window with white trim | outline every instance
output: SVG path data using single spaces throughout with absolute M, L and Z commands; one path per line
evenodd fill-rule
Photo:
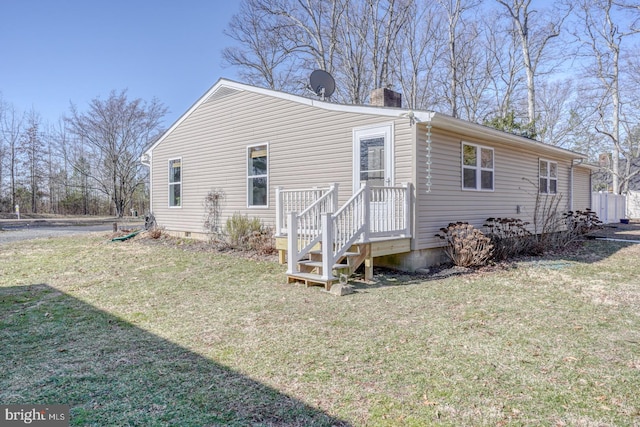
M 494 152 L 493 148 L 462 142 L 462 188 L 465 190 L 490 191 L 494 191 Z
M 248 157 L 247 180 L 247 205 L 250 207 L 268 207 L 268 144 L 249 146 L 247 149 Z
M 169 159 L 169 170 L 168 172 L 169 176 L 168 182 L 169 186 L 169 207 L 181 207 L 181 194 L 182 186 L 181 188 L 182 176 L 182 158 L 176 159 Z
M 558 176 L 557 167 L 557 163 L 555 162 L 544 160 L 539 160 L 539 192 L 546 194 L 557 194 L 557 182 Z

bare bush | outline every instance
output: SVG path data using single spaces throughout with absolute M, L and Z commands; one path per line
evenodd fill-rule
M 579 235 L 583 235 L 597 229 L 601 228 L 603 222 L 598 218 L 597 214 L 590 209 L 587 209 L 583 211 L 578 210 L 576 211 L 569 211 L 563 215 L 567 229 Z
M 487 236 L 490 238 L 493 245 L 493 257 L 497 260 L 504 260 L 513 256 L 530 253 L 535 243 L 532 233 L 526 228 L 530 223 L 515 218 L 488 218 L 484 226 L 488 229 Z
M 153 239 L 160 239 L 165 234 L 165 230 L 164 227 L 161 227 L 155 226 L 153 227 L 147 231 L 149 237 Z
M 248 239 L 248 245 L 249 249 L 254 251 L 261 255 L 271 255 L 277 252 L 275 245 L 275 239 L 273 229 L 269 227 L 262 227 L 261 231 L 256 231 L 252 232 Z
M 203 201 L 204 213 L 204 222 L 203 224 L 205 231 L 209 233 L 212 239 L 215 239 L 221 232 L 221 227 L 220 222 L 222 205 L 225 195 L 224 191 L 220 189 L 211 189 Z
M 492 257 L 493 249 L 490 239 L 479 230 L 465 222 L 458 222 L 454 223 L 450 223 L 447 228 L 441 228 L 439 233 L 435 235 L 448 242 L 444 250 L 447 255 L 456 266 L 467 267 L 486 265 Z

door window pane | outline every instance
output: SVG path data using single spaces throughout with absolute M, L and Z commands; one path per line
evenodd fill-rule
M 376 137 L 372 138 L 364 138 L 360 139 L 360 181 L 368 181 L 371 185 L 382 186 L 385 184 L 385 166 L 384 137 Z

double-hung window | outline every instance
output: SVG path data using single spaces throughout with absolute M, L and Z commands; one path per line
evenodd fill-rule
M 169 162 L 169 172 L 168 170 L 169 177 L 168 181 L 169 185 L 169 207 L 181 207 L 182 198 L 181 197 L 181 192 L 182 188 L 181 184 L 182 180 L 182 159 L 178 158 L 179 159 L 170 159 Z
M 539 160 L 539 192 L 547 194 L 557 194 L 557 181 L 558 177 L 557 168 L 557 163 L 555 162 L 544 160 Z
M 268 207 L 268 144 L 249 146 L 247 150 L 248 156 L 247 181 L 247 205 L 250 207 Z
M 494 191 L 494 152 L 493 148 L 486 147 L 474 144 L 466 143 L 462 142 L 462 186 L 464 190 L 490 191 Z

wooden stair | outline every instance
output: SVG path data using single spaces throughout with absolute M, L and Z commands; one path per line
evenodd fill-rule
M 320 285 L 325 287 L 326 290 L 330 290 L 331 286 L 340 279 L 340 274 L 351 276 L 367 259 L 371 253 L 370 244 L 354 244 L 332 267 L 332 275 L 334 278 L 330 280 L 323 279 L 322 262 L 322 251 L 318 250 L 310 251 L 307 258 L 298 261 L 298 273 L 287 273 L 288 283 L 301 282 L 308 286 Z

